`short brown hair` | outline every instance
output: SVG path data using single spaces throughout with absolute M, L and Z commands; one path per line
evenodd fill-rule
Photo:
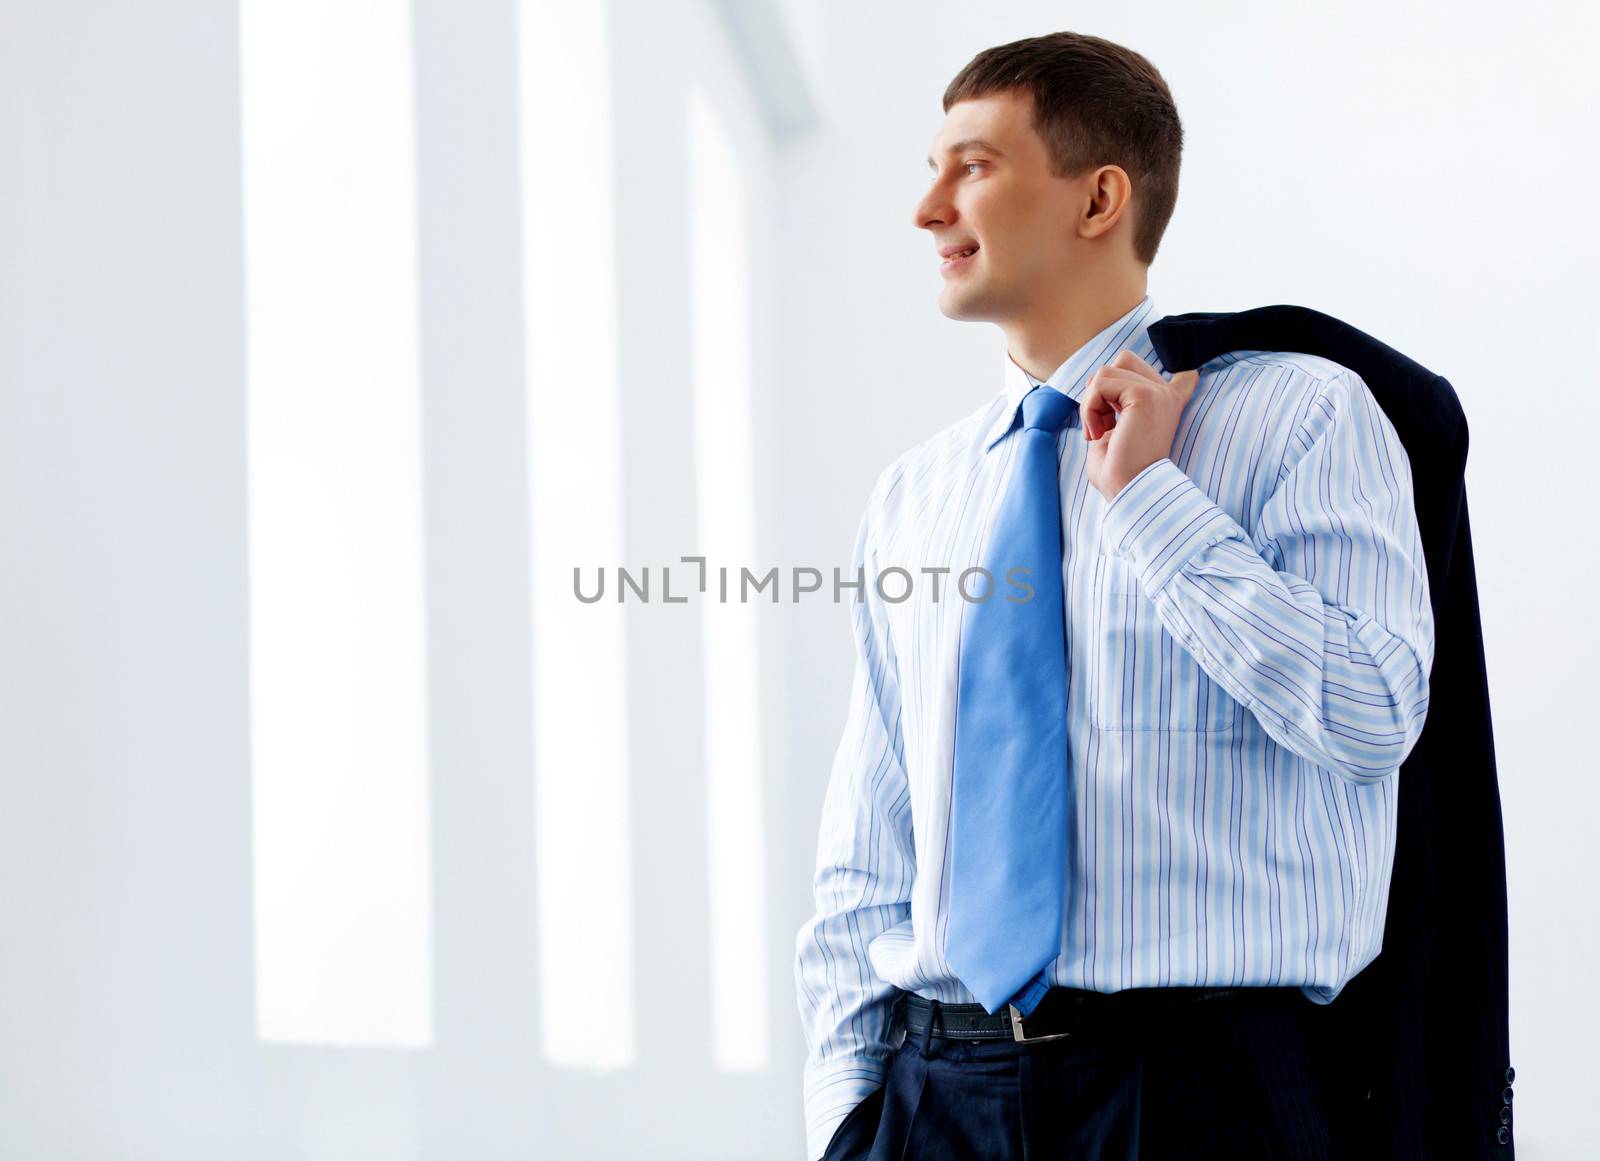
M 1115 164 L 1126 170 L 1133 184 L 1134 246 L 1137 258 L 1150 266 L 1175 207 L 1183 138 L 1181 123 L 1168 86 L 1153 65 L 1140 53 L 1095 36 L 1070 32 L 1056 32 L 988 48 L 973 58 L 951 81 L 943 96 L 944 111 L 959 101 L 1014 89 L 1029 91 L 1033 99 L 1033 128 L 1046 144 L 1054 176 L 1075 178 L 1102 164 Z

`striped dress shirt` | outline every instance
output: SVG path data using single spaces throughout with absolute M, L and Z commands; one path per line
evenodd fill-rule
M 1202 365 L 1168 457 L 1147 466 L 1108 503 L 1088 482 L 1081 414 L 1059 435 L 1071 813 L 1061 950 L 1047 972 L 1051 984 L 1101 991 L 1160 986 L 1298 986 L 1311 1002 L 1328 1003 L 1380 950 L 1394 849 L 1397 771 L 1423 728 L 1434 647 L 1431 605 L 1407 453 L 1363 379 L 1333 361 L 1300 353 L 1234 350 Z M 978 566 L 1014 463 L 1021 399 L 1037 382 L 1006 356 L 1002 391 L 977 411 L 900 455 L 879 474 L 859 524 L 851 565 L 867 579 L 850 600 L 856 660 L 846 722 L 825 793 L 813 884 L 816 912 L 798 931 L 794 969 L 808 1052 L 803 1074 L 808 1156 L 818 1158 L 846 1113 L 882 1082 L 894 1036 L 891 1007 L 901 989 L 946 1002 L 976 1002 L 945 961 L 951 794 L 962 598 L 953 587 L 961 571 Z M 1127 348 L 1164 373 L 1146 332 L 1158 315 L 1149 296 L 1070 355 L 1047 383 L 1080 401 L 1094 371 Z M 967 591 L 975 599 L 987 590 L 975 573 Z

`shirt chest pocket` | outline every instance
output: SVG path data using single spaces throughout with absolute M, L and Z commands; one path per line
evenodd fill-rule
M 1145 593 L 1134 567 L 1115 555 L 1098 554 L 1093 566 L 1088 672 L 1091 724 L 1100 729 L 1122 731 L 1219 732 L 1231 729 L 1243 707 L 1212 679 L 1163 624 L 1153 599 Z

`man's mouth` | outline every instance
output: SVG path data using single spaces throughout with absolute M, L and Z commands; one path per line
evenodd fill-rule
M 965 264 L 977 251 L 980 247 L 972 246 L 953 251 L 945 256 L 940 266 L 941 272 L 947 272 L 958 268 Z

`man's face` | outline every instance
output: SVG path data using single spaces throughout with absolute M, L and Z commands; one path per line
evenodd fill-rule
M 939 302 L 942 313 L 953 319 L 1007 321 L 1056 292 L 1081 260 L 1082 249 L 1074 227 L 1093 173 L 1072 180 L 1052 176 L 1045 144 L 1032 127 L 1032 97 L 1026 90 L 1011 90 L 955 103 L 931 145 L 932 186 L 914 209 L 914 225 L 930 232 L 936 250 L 978 247 L 968 258 L 939 262 L 944 285 Z

